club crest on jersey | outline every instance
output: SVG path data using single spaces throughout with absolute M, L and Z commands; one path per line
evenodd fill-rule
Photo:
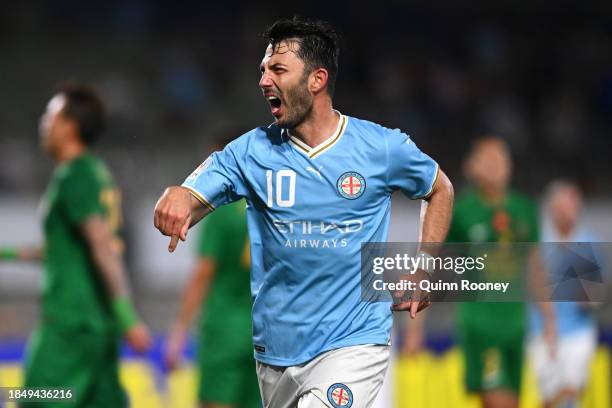
M 334 408 L 350 408 L 353 403 L 353 396 L 352 392 L 349 387 L 344 384 L 340 383 L 335 383 L 328 388 L 327 395 L 328 399 Z
M 341 196 L 347 199 L 353 200 L 359 198 L 365 192 L 366 184 L 364 177 L 356 172 L 352 171 L 343 173 L 339 178 L 337 182 L 337 189 Z

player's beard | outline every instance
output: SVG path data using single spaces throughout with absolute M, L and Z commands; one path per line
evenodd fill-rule
M 277 123 L 281 128 L 285 128 L 290 130 L 300 125 L 311 114 L 313 103 L 313 99 L 311 94 L 309 93 L 307 85 L 308 79 L 308 75 L 305 75 L 296 86 L 288 90 L 284 99 L 285 117 L 277 121 Z

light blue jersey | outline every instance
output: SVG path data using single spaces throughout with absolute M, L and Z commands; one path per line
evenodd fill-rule
M 360 300 L 360 243 L 371 241 L 386 241 L 391 208 L 391 194 L 399 189 L 412 199 L 424 198 L 431 192 L 439 167 L 430 157 L 420 151 L 405 133 L 337 113 L 340 119 L 335 134 L 315 148 L 311 148 L 276 125 L 254 129 L 232 142 L 222 151 L 213 154 L 188 177 L 184 184 L 204 205 L 213 209 L 244 197 L 248 203 L 247 215 L 251 248 L 251 286 L 253 298 L 253 334 L 256 360 L 272 365 L 289 366 L 303 363 L 326 351 L 343 347 L 366 344 L 389 344 L 392 320 L 389 302 L 370 303 Z
M 552 302 L 555 316 L 556 329 L 559 337 L 563 337 L 584 330 L 595 330 L 596 326 L 595 318 L 591 310 L 585 308 L 577 302 L 565 301 Z M 555 245 L 547 246 L 543 244 L 543 251 L 554 251 L 545 255 L 551 262 L 546 266 L 549 273 L 553 275 L 553 280 L 556 282 L 560 281 L 559 273 L 561 274 L 567 269 L 567 265 L 572 264 L 572 260 L 562 255 L 566 252 L 556 249 Z M 530 315 L 532 335 L 539 335 L 543 327 L 543 319 L 538 308 L 532 305 Z M 584 230 L 581 229 L 572 235 L 567 242 L 594 242 L 592 236 Z M 559 242 L 559 238 L 552 231 L 548 230 L 543 235 L 544 242 Z

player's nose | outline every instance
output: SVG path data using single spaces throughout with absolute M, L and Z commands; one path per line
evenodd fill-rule
M 263 90 L 267 88 L 269 88 L 273 86 L 273 83 L 270 77 L 270 76 L 265 73 L 263 73 L 259 82 L 259 87 Z

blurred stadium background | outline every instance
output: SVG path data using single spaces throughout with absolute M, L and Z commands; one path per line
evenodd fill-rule
M 545 184 L 561 176 L 576 180 L 587 195 L 584 222 L 604 241 L 612 241 L 612 188 L 609 156 L 612 119 L 612 4 L 603 2 L 520 2 L 431 5 L 390 2 L 338 4 L 320 1 L 274 5 L 273 9 L 248 1 L 200 2 L 90 1 L 61 0 L 3 3 L 0 12 L 0 244 L 39 244 L 41 236 L 36 206 L 52 171 L 52 162 L 39 151 L 37 129 L 40 113 L 60 82 L 73 79 L 93 84 L 102 94 L 110 112 L 110 129 L 95 150 L 109 163 L 123 191 L 130 275 L 137 306 L 157 335 L 157 347 L 144 358 L 126 353 L 122 375 L 135 407 L 190 407 L 195 399 L 195 372 L 189 365 L 168 377 L 160 363 L 160 344 L 176 311 L 178 296 L 195 258 L 189 244 L 180 246 L 175 255 L 166 254 L 166 242 L 152 226 L 152 209 L 164 186 L 179 183 L 203 159 L 215 136 L 223 132 L 242 132 L 273 121 L 257 86 L 260 61 L 266 44 L 257 35 L 276 18 L 297 14 L 330 20 L 345 36 L 335 103 L 341 112 L 403 129 L 446 170 L 458 189 L 462 186 L 461 161 L 471 139 L 486 133 L 497 133 L 509 141 L 515 161 L 514 187 L 540 198 Z M 477 400 L 466 396 L 461 385 L 461 359 L 454 346 L 453 305 L 433 305 L 428 323 L 428 352 L 410 360 L 399 358 L 394 375 L 397 406 L 478 406 Z M 41 269 L 37 266 L 2 263 L 0 267 L 0 386 L 19 385 L 24 341 L 36 323 Z M 612 310 L 608 302 L 599 312 L 600 344 L 585 402 L 590 407 L 610 407 L 610 346 L 612 342 Z M 396 196 L 390 240 L 415 241 L 418 204 Z M 528 373 L 522 396 L 523 406 L 537 406 L 536 384 Z

